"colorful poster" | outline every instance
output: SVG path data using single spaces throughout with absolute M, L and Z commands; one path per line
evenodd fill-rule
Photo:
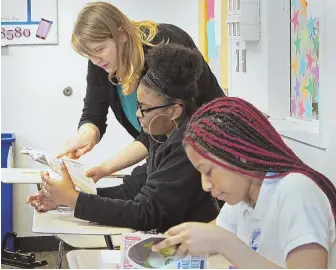
M 214 19 L 214 12 L 215 0 L 207 0 L 207 18 L 210 19 Z
M 216 58 L 217 54 L 217 50 L 215 32 L 215 21 L 214 19 L 210 19 L 207 23 L 207 32 L 208 50 L 208 55 L 210 59 Z
M 215 24 L 216 24 L 214 17 L 214 0 L 207 0 L 206 3 L 206 11 L 207 15 L 206 20 L 206 27 L 207 39 L 208 55 L 209 59 L 214 58 L 217 56 L 216 37 L 216 28 Z M 220 0 L 215 0 L 217 1 L 219 1 Z
M 301 119 L 306 120 L 318 119 L 319 89 L 319 53 L 320 23 L 312 4 L 310 3 L 317 0 L 291 0 L 291 116 Z

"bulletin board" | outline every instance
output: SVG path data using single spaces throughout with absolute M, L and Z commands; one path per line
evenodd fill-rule
M 41 44 L 58 44 L 57 10 L 57 0 L 1 0 L 1 46 L 12 45 Z
M 291 15 L 290 19 L 291 25 L 291 116 L 303 120 L 319 120 L 319 97 L 320 91 L 319 87 L 320 77 L 320 30 L 324 23 L 323 19 L 325 7 L 322 1 L 316 0 L 307 0 L 297 1 L 291 0 Z

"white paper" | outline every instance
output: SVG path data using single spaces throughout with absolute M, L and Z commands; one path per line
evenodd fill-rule
M 85 176 L 85 172 L 87 169 L 84 165 L 74 160 L 65 157 L 58 159 L 55 156 L 43 151 L 41 151 L 29 148 L 23 148 L 19 153 L 25 154 L 31 156 L 33 160 L 45 165 L 52 169 L 56 173 L 60 176 L 62 176 L 62 172 L 60 167 L 62 160 L 67 168 L 73 182 L 78 189 L 84 192 L 91 194 L 97 194 L 97 190 L 93 179 Z

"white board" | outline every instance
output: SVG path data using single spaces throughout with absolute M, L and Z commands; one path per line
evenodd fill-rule
M 58 44 L 57 12 L 57 0 L 1 0 L 1 46 L 10 45 L 39 44 Z

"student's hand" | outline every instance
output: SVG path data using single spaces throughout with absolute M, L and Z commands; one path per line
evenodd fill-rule
M 51 210 L 55 209 L 60 205 L 57 205 L 55 201 L 48 197 L 46 195 L 43 189 L 38 192 L 28 196 L 26 201 L 27 205 L 28 203 L 36 209 L 37 211 L 42 212 L 48 211 Z
M 99 181 L 102 178 L 108 175 L 109 175 L 107 168 L 103 165 L 102 165 L 91 168 L 86 173 L 87 178 L 88 177 L 91 177 L 94 181 L 95 183 Z
M 47 173 L 41 172 L 41 176 L 43 181 L 42 185 L 45 190 L 46 196 L 51 198 L 56 204 L 70 207 L 74 209 L 75 208 L 78 196 L 78 192 L 76 191 L 75 186 L 67 169 L 63 162 L 61 163 L 61 167 L 63 178 L 59 180 L 51 179 Z
M 182 256 L 188 253 L 192 255 L 206 255 L 214 253 L 219 253 L 221 241 L 222 235 L 226 235 L 227 231 L 217 226 L 207 223 L 189 223 L 181 224 L 170 229 L 165 233 L 169 237 L 151 248 L 155 252 L 170 246 L 179 245 L 175 255 Z
M 60 158 L 64 156 L 67 156 L 72 159 L 78 159 L 79 157 L 92 150 L 92 149 L 97 143 L 99 139 L 100 135 L 98 128 L 92 124 L 84 124 L 79 130 L 77 135 L 75 139 L 71 141 L 67 142 L 67 144 L 64 151 L 58 154 L 56 158 Z

